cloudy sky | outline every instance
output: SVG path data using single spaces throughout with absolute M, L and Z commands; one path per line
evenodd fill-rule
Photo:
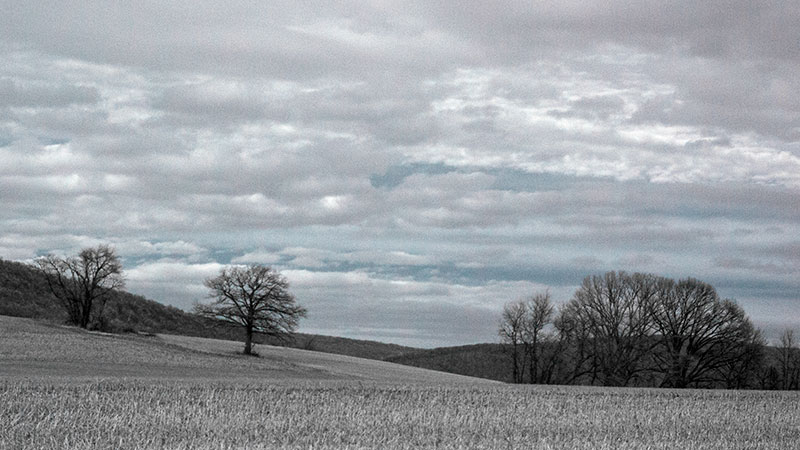
M 89 245 L 112 243 L 123 258 L 128 291 L 186 309 L 208 296 L 201 281 L 229 263 L 269 263 L 290 278 L 293 292 L 310 313 L 300 330 L 428 347 L 496 341 L 497 318 L 504 302 L 549 289 L 557 302 L 567 302 L 584 276 L 612 270 L 643 271 L 678 278 L 692 276 L 714 284 L 722 296 L 735 298 L 768 334 L 787 326 L 800 328 L 800 32 L 800 5 L 796 2 L 706 1 L 600 2 L 374 1 L 336 2 L 336 6 L 297 1 L 49 2 L 0 0 L 0 258 L 25 261 L 46 253 L 69 254 Z

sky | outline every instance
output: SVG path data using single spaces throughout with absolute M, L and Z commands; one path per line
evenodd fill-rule
M 569 300 L 584 277 L 614 270 L 646 272 L 676 278 L 694 277 L 713 284 L 722 297 L 735 299 L 770 338 L 788 326 L 800 330 L 800 24 L 800 3 L 735 1 L 535 1 L 340 1 L 325 5 L 301 1 L 0 1 L 0 258 L 25 262 L 47 253 L 70 255 L 89 245 L 112 244 L 123 260 L 127 291 L 188 310 L 209 298 L 203 282 L 228 264 L 266 263 L 287 276 L 298 302 L 310 310 L 299 331 L 428 347 L 497 341 L 498 317 L 505 303 L 548 290 L 558 305 Z

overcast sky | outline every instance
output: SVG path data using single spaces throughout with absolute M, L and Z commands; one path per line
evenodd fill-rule
M 301 331 L 430 347 L 494 341 L 502 304 L 548 289 L 559 304 L 567 301 L 585 276 L 615 270 L 650 272 L 675 278 L 694 277 L 714 284 L 722 296 L 736 299 L 769 336 L 786 326 L 800 327 L 800 3 L 736 1 L 629 2 L 354 1 L 325 6 L 298 1 L 135 1 L 1 1 L 0 39 L 0 258 L 25 261 L 46 253 L 71 254 L 86 246 L 110 242 L 123 258 L 128 291 L 186 309 L 208 296 L 201 282 L 229 263 L 269 263 L 288 277 L 298 301 L 310 310 Z

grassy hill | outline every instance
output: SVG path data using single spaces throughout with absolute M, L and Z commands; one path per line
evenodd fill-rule
M 439 371 L 503 381 L 509 381 L 508 361 L 498 344 L 484 344 L 426 350 L 379 342 L 301 333 L 296 333 L 294 341 L 285 345 L 294 348 L 380 360 Z M 101 331 L 116 333 L 167 334 L 237 341 L 242 339 L 242 329 L 211 320 L 123 291 L 116 291 L 105 306 Z M 30 265 L 0 259 L 0 315 L 42 319 L 61 325 L 66 321 L 66 315 L 48 290 L 43 276 Z M 275 345 L 279 344 L 263 336 L 256 336 L 256 343 Z
M 233 340 L 242 339 L 241 329 L 208 319 L 123 291 L 116 291 L 107 302 L 103 314 L 104 320 L 101 330 L 116 333 L 160 333 Z M 48 290 L 43 276 L 30 265 L 0 259 L 0 315 L 41 319 L 61 324 L 65 322 L 66 314 Z M 301 333 L 296 333 L 294 342 L 288 343 L 291 347 L 381 360 L 418 349 L 393 344 Z M 262 344 L 278 344 L 263 336 L 258 336 L 255 341 Z
M 250 380 L 296 381 L 301 380 L 318 381 L 357 380 L 373 382 L 412 383 L 490 383 L 489 381 L 380 361 L 298 349 L 263 345 L 256 346 L 260 357 L 241 356 L 241 342 L 176 335 L 158 335 L 114 334 L 88 331 L 74 327 L 62 326 L 31 319 L 0 316 L 0 377 L 24 378 L 29 377 L 42 377 L 73 380 L 98 377 L 159 379 Z

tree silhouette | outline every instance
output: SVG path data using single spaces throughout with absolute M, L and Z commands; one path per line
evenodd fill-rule
M 296 304 L 295 297 L 288 292 L 289 284 L 286 278 L 272 268 L 259 264 L 254 264 L 246 267 L 234 266 L 223 268 L 218 276 L 205 280 L 205 286 L 209 288 L 214 301 L 209 304 L 197 304 L 194 311 L 204 316 L 219 319 L 242 326 L 245 330 L 245 345 L 243 353 L 248 355 L 253 354 L 252 349 L 253 333 L 260 333 L 284 340 L 288 338 L 298 325 L 299 319 L 306 316 L 308 310 Z
M 37 267 L 45 276 L 49 289 L 68 313 L 69 322 L 86 329 L 94 317 L 98 319 L 102 316 L 102 311 L 110 292 L 124 287 L 124 280 L 122 276 L 122 266 L 114 249 L 106 244 L 93 248 L 85 248 L 76 256 L 63 258 L 52 255 L 47 255 L 36 260 Z

